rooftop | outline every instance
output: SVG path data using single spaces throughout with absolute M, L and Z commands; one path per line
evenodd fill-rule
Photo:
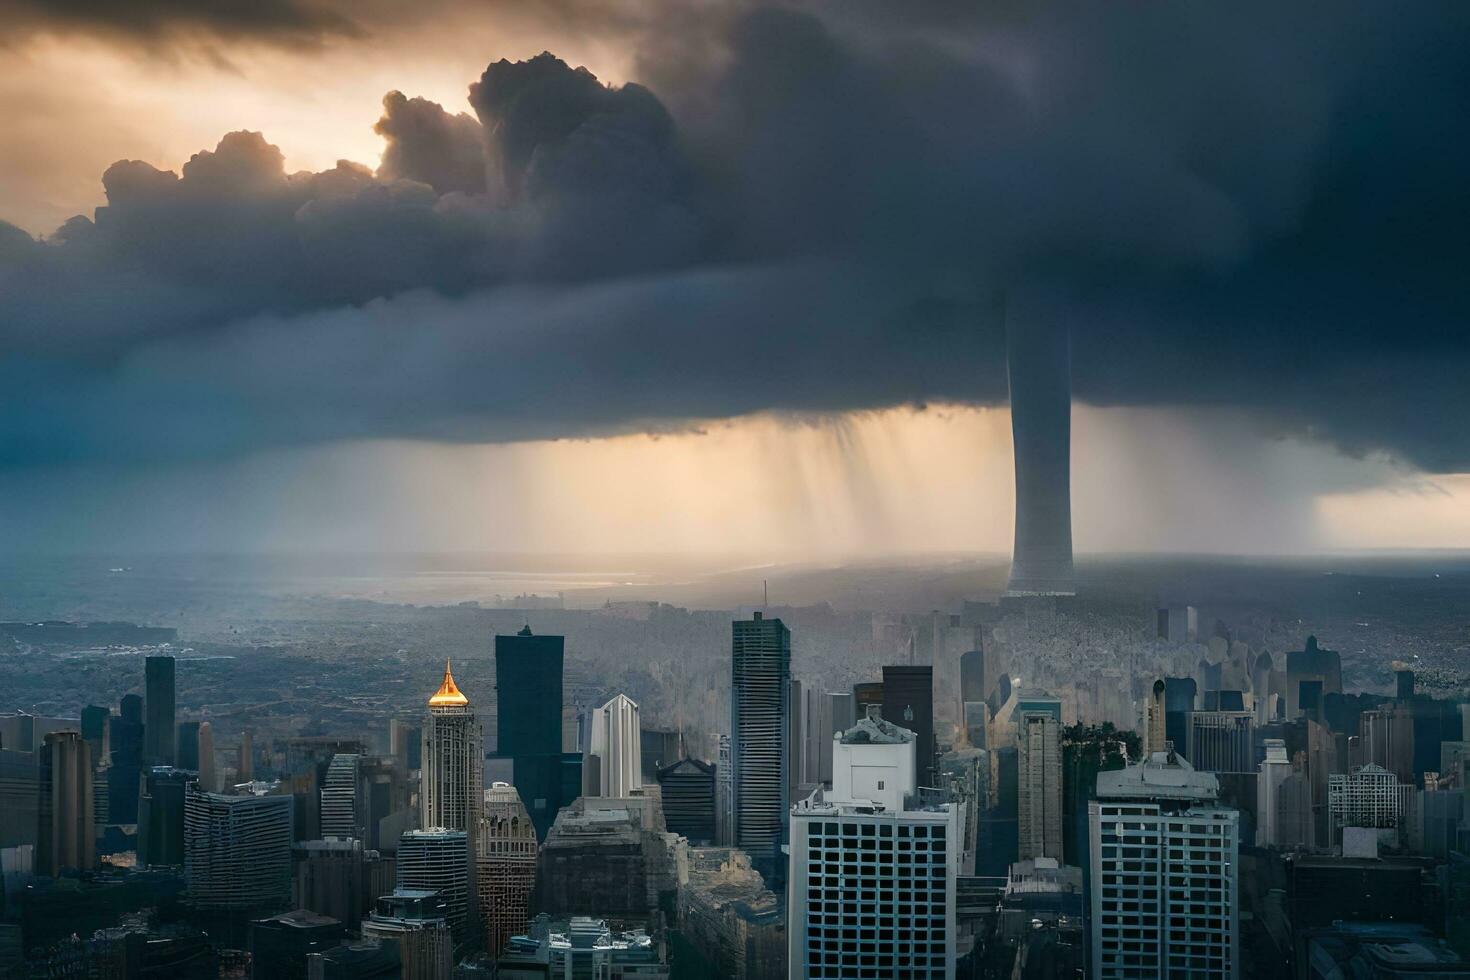
M 915 733 L 883 719 L 878 713 L 875 706 L 871 706 L 868 715 L 840 735 L 841 744 L 901 744 L 915 741 Z
M 1155 752 L 1144 761 L 1128 765 L 1125 769 L 1100 772 L 1097 779 L 1097 798 L 1102 799 L 1153 799 L 1213 801 L 1219 796 L 1218 778 L 1212 773 L 1196 771 L 1183 757 L 1171 752 Z

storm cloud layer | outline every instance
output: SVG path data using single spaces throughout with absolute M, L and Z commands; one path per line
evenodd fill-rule
M 1351 452 L 1385 451 L 1433 471 L 1470 469 L 1470 293 L 1463 284 L 1470 213 L 1469 10 L 1448 3 L 1403 10 L 1298 6 L 904 5 L 846 3 L 796 9 L 726 4 L 636 30 L 640 83 L 611 87 L 549 55 L 490 63 L 461 108 L 389 92 L 376 130 L 387 142 L 378 170 L 347 162 L 320 173 L 289 173 L 267 134 L 232 132 L 174 172 L 120 160 L 103 177 L 108 204 L 40 241 L 0 223 L 0 462 L 182 457 L 362 437 L 504 440 L 664 428 L 762 410 L 835 411 L 934 401 L 1003 402 L 1002 339 L 1007 309 L 1065 318 L 1074 332 L 1075 395 L 1094 404 L 1235 406 L 1279 432 L 1320 436 Z

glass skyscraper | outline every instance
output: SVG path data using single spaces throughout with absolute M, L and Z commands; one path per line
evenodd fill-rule
M 495 640 L 497 699 L 497 756 L 512 759 L 512 781 L 528 810 L 539 840 L 544 841 L 559 810 L 576 796 L 581 784 L 580 757 L 575 755 L 575 773 L 568 774 L 562 748 L 562 723 L 564 636 L 534 635 L 528 626 L 515 635 L 496 635 Z
M 790 632 L 779 619 L 766 619 L 757 611 L 752 620 L 732 622 L 732 659 L 731 744 L 735 827 L 734 844 L 749 853 L 753 865 L 770 883 L 784 878 L 785 860 L 780 849 L 789 828 L 788 766 L 790 761 L 786 741 L 789 736 L 790 704 Z

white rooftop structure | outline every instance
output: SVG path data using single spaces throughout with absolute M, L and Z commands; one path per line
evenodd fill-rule
M 1156 752 L 1140 763 L 1128 765 L 1124 769 L 1100 772 L 1097 779 L 1097 799 L 1139 799 L 1195 801 L 1213 801 L 1218 798 L 1219 786 L 1217 777 L 1212 773 L 1196 771 L 1183 757 L 1173 752 Z

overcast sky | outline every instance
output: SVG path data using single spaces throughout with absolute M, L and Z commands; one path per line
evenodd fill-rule
M 593 547 L 724 548 L 737 541 L 803 551 L 1006 547 L 1010 518 L 1002 344 L 1006 312 L 1034 299 L 1073 329 L 1078 546 L 1253 551 L 1470 544 L 1464 472 L 1470 471 L 1469 265 L 1470 171 L 1470 9 L 1460 5 L 1169 5 L 874 3 L 783 5 L 565 0 L 551 4 L 279 0 L 250 4 L 0 2 L 0 87 L 7 134 L 0 172 L 0 528 L 27 547 L 561 547 L 580 520 L 604 529 L 569 536 Z

